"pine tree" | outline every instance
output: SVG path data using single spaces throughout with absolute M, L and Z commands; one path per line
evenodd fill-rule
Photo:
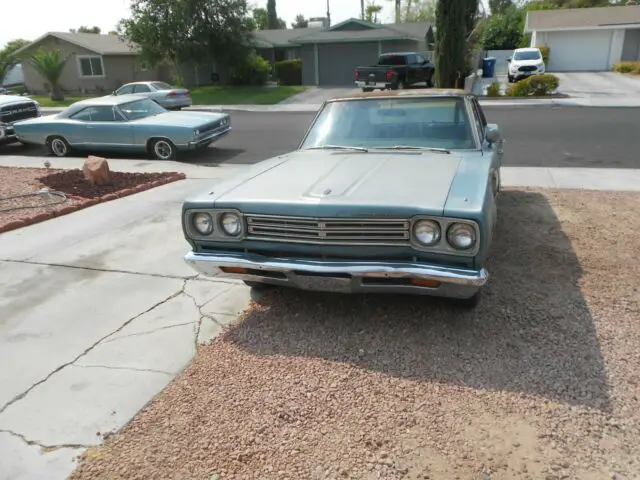
M 267 0 L 267 29 L 278 29 L 279 25 L 278 18 L 276 10 L 276 0 Z
M 467 22 L 468 0 L 438 0 L 436 12 L 436 27 L 435 70 L 436 84 L 438 88 L 456 88 L 463 87 L 459 83 L 459 79 L 463 77 L 468 69 L 466 65 L 467 48 Z

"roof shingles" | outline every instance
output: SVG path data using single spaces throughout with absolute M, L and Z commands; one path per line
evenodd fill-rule
M 593 27 L 620 26 L 640 24 L 640 5 L 630 5 L 626 6 L 618 6 L 587 8 L 558 9 L 534 11 L 528 12 L 525 31 L 529 32 L 560 29 L 585 28 Z

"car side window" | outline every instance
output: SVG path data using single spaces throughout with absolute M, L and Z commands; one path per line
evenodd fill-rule
M 473 101 L 474 105 L 477 110 L 478 116 L 480 120 L 482 128 L 484 129 L 487 125 L 487 121 L 481 106 L 476 98 L 474 98 Z
M 417 63 L 417 57 L 415 54 L 411 54 L 406 56 L 406 63 L 409 65 L 413 65 Z
M 98 106 L 96 107 L 89 107 L 77 113 L 70 117 L 75 120 L 78 120 L 88 122 L 112 122 L 117 121 L 113 106 Z
M 422 64 L 426 62 L 426 60 L 420 55 L 415 55 L 417 63 Z
M 484 138 L 484 127 L 482 123 L 481 117 L 478 111 L 478 107 L 479 107 L 475 98 L 474 97 L 471 101 L 471 102 L 473 113 L 474 120 L 479 136 L 481 140 Z
M 120 87 L 116 92 L 119 95 L 130 94 L 133 92 L 133 88 L 134 86 L 130 84 Z
M 144 93 L 149 92 L 151 91 L 148 85 L 144 84 L 138 84 L 134 86 L 133 93 Z

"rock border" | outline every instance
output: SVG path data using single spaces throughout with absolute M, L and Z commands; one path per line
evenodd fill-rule
M 170 183 L 186 179 L 186 174 L 179 172 L 156 172 L 167 175 L 165 178 L 150 181 L 122 190 L 90 199 L 85 199 L 75 204 L 66 206 L 54 212 L 46 213 L 42 213 L 23 219 L 10 222 L 0 227 L 0 234 L 4 233 L 48 220 L 53 218 L 58 217 L 99 204 L 136 194 L 157 187 Z M 78 200 L 82 198 L 74 196 L 68 195 L 67 198 Z

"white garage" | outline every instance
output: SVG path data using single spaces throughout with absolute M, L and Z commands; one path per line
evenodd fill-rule
M 549 48 L 549 64 L 547 68 L 549 72 L 609 71 L 614 63 L 631 56 L 635 31 L 640 28 L 640 4 L 619 6 L 544 10 L 528 12 L 525 25 L 525 33 L 531 34 L 531 46 L 545 46 Z
M 576 71 L 609 71 L 609 59 L 614 30 L 593 30 L 590 31 L 547 32 L 546 37 L 546 44 L 550 49 L 548 70 L 555 72 Z

